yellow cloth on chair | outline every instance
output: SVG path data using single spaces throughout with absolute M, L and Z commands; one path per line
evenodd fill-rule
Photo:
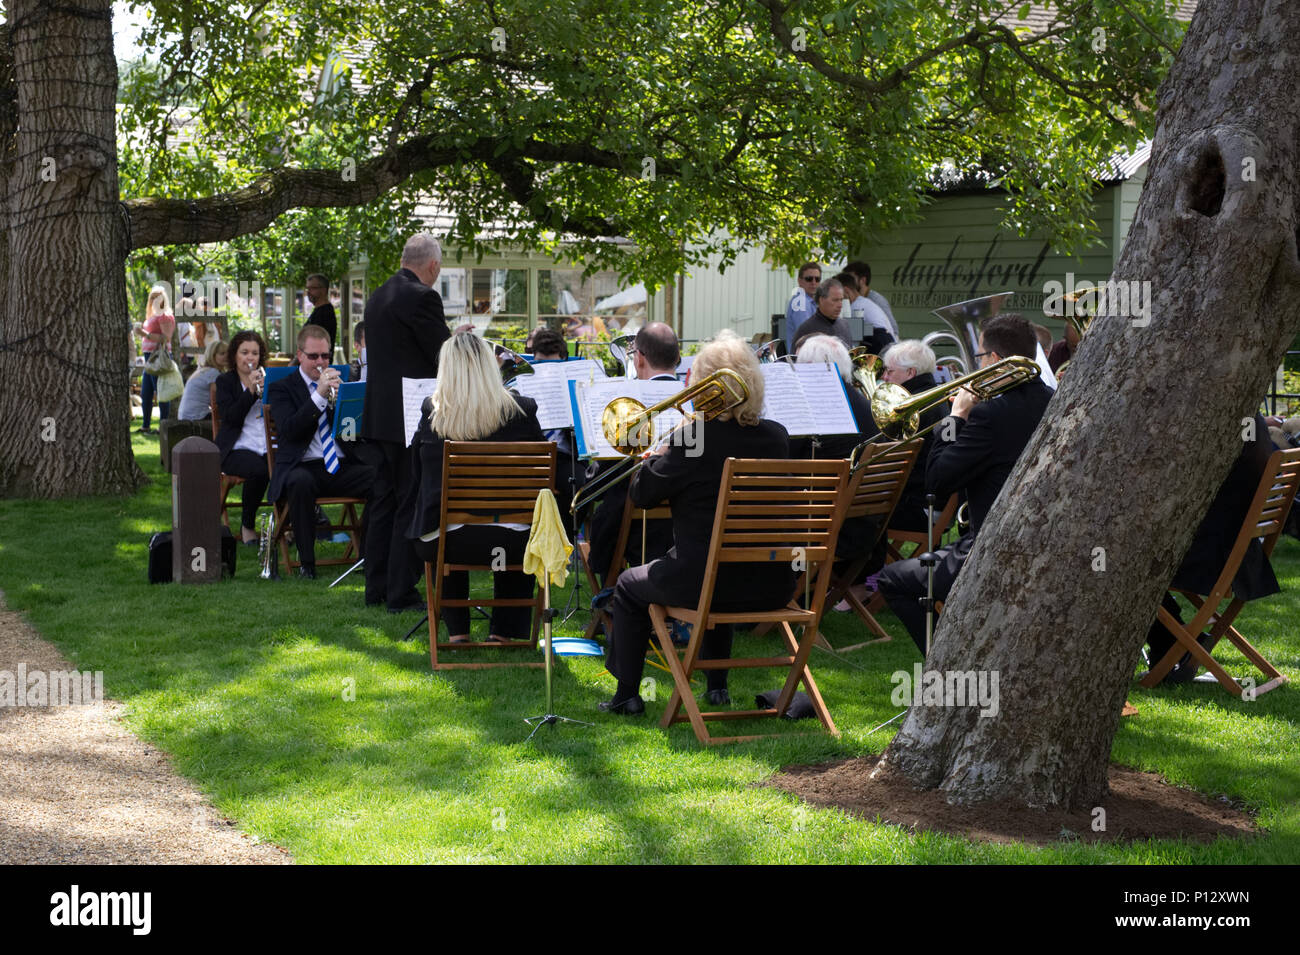
M 549 489 L 542 489 L 539 493 L 535 505 L 532 525 L 523 561 L 523 572 L 535 575 L 540 583 L 544 583 L 545 574 L 549 572 L 551 583 L 556 586 L 563 586 L 567 578 L 569 557 L 574 549 L 567 537 L 554 495 Z

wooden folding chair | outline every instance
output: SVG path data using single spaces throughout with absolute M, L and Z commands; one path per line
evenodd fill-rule
M 922 445 L 918 441 L 881 444 L 869 461 L 853 474 L 844 489 L 846 521 L 852 518 L 875 518 L 878 522 L 878 532 L 864 552 L 849 561 L 841 574 L 833 573 L 829 592 L 825 599 L 825 606 L 833 606 L 842 598 L 877 638 L 838 649 L 832 646 L 823 634 L 819 636 L 819 643 L 831 651 L 846 652 L 877 643 L 890 642 L 893 638 L 878 622 L 869 608 L 852 593 L 852 586 L 860 580 L 903 492 Z M 801 580 L 797 595 L 805 585 Z
M 1196 614 L 1183 626 L 1162 606 L 1157 615 L 1177 641 L 1140 682 L 1145 688 L 1158 685 L 1186 652 L 1190 653 L 1195 661 L 1209 671 L 1223 688 L 1233 696 L 1243 696 L 1243 689 L 1210 654 L 1224 636 L 1265 675 L 1266 682 L 1252 691 L 1257 696 L 1288 682 L 1288 678 L 1271 665 L 1232 625 L 1245 602 L 1232 594 L 1232 582 L 1252 538 L 1262 538 L 1265 557 L 1270 556 L 1283 529 L 1300 484 L 1300 448 L 1273 452 L 1233 548 L 1217 581 L 1208 596 L 1173 588 L 1173 592 L 1182 594 L 1196 607 Z M 1207 646 L 1202 646 L 1196 638 L 1211 625 Z M 1231 600 L 1226 609 L 1219 609 L 1224 600 Z
M 554 489 L 556 466 L 556 445 L 552 442 L 448 442 L 444 444 L 439 528 L 444 530 L 454 525 L 517 524 L 531 527 L 536 499 L 541 489 Z M 479 648 L 536 648 L 544 598 L 540 586 L 532 598 L 492 598 L 444 599 L 441 580 L 453 571 L 522 571 L 522 563 L 493 567 L 491 563 L 471 564 L 449 564 L 445 561 L 446 533 L 439 533 L 437 559 L 440 586 L 434 587 L 434 564 L 425 562 L 425 575 L 431 666 L 434 670 L 457 669 L 482 669 L 510 666 L 541 667 L 542 662 L 502 663 L 448 663 L 439 661 L 439 651 Z M 530 640 L 439 643 L 440 611 L 443 606 L 460 607 L 532 606 L 534 612 Z
M 781 716 L 788 710 L 798 684 L 802 682 L 820 721 L 832 734 L 839 735 L 808 668 L 808 658 L 817 636 L 824 598 L 829 586 L 835 544 L 843 518 L 845 501 L 842 489 L 848 478 L 848 460 L 726 460 L 708 555 L 697 608 L 651 605 L 649 611 L 654 632 L 673 677 L 674 689 L 661 723 L 663 727 L 689 719 L 699 741 L 707 745 L 763 738 L 759 736 L 712 737 L 706 726 L 709 721 Z M 717 612 L 712 609 L 714 587 L 722 564 L 768 562 L 773 561 L 803 562 L 820 568 L 807 610 L 793 605 L 770 611 Z M 774 708 L 701 713 L 689 680 L 696 671 L 755 667 L 787 669 L 787 678 Z M 700 659 L 703 634 L 716 625 L 748 622 L 774 622 L 787 651 L 786 655 L 755 658 Z M 669 616 L 692 624 L 692 636 L 680 661 L 671 639 Z M 796 641 L 791 624 L 803 626 L 802 638 Z
M 342 508 L 339 520 L 329 524 L 330 531 L 345 531 L 349 536 L 349 542 L 343 555 L 336 558 L 316 559 L 317 566 L 334 565 L 352 565 L 361 558 L 360 523 L 356 509 L 366 503 L 364 498 L 340 496 L 334 497 L 328 496 L 316 498 L 316 504 L 321 507 L 338 505 Z M 291 572 L 300 565 L 298 560 L 292 558 L 288 542 L 288 534 L 291 529 L 288 518 L 288 505 L 286 501 L 271 503 L 274 509 L 275 525 L 271 547 L 278 547 L 286 568 Z M 278 445 L 278 431 L 269 402 L 262 405 L 267 448 L 268 476 L 273 476 Z M 315 533 L 315 525 L 308 532 Z

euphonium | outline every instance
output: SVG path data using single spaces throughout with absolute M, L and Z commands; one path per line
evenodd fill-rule
M 883 373 L 884 363 L 880 357 L 868 352 L 864 346 L 857 346 L 848 353 L 852 364 L 852 382 L 863 395 L 870 400 L 879 382 L 879 376 Z
M 602 430 L 608 443 L 623 455 L 643 454 L 643 460 L 632 467 L 611 473 L 611 479 L 585 487 L 580 495 L 575 496 L 571 508 L 574 513 L 635 472 L 652 451 L 652 419 L 670 408 L 680 409 L 687 401 L 694 401 L 694 414 L 687 417 L 709 420 L 738 406 L 748 399 L 748 389 L 741 377 L 732 369 L 722 368 L 674 395 L 648 408 L 634 397 L 619 397 L 609 401 L 602 414 Z M 679 429 L 674 429 L 655 442 L 656 447 L 670 438 Z

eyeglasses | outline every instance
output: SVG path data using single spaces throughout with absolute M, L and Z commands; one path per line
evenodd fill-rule
M 820 275 L 808 275 L 800 277 L 800 281 L 806 282 L 810 282 L 819 283 L 821 279 L 820 280 Z
M 984 351 L 975 353 L 974 358 L 977 360 L 982 358 L 993 354 L 993 351 Z
M 327 360 L 331 357 L 329 352 L 321 353 L 302 352 L 304 358 L 312 361 L 323 360 Z

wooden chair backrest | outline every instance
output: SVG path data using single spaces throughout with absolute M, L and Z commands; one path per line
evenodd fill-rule
M 264 428 L 266 436 L 268 475 L 274 474 L 276 452 L 278 448 L 278 430 L 269 403 L 264 403 L 262 407 Z
M 1275 451 L 1270 458 L 1239 536 L 1238 543 L 1242 544 L 1242 553 L 1251 538 L 1264 538 L 1263 547 L 1266 556 L 1271 556 L 1277 541 L 1284 529 L 1288 515 L 1300 487 L 1300 448 Z
M 443 477 L 440 526 L 444 528 L 452 524 L 475 524 L 498 523 L 531 524 L 535 502 L 541 489 L 554 490 L 556 463 L 556 445 L 551 442 L 520 442 L 446 441 L 443 450 Z
M 882 444 L 869 462 L 851 477 L 850 486 L 852 498 L 847 507 L 845 517 L 891 517 L 902 495 L 922 445 L 919 441 Z
M 211 411 L 212 425 L 212 439 L 215 443 L 221 426 L 221 418 L 220 411 L 216 397 L 216 385 L 215 381 L 209 385 L 209 403 Z
M 843 490 L 848 478 L 848 459 L 802 460 L 728 459 L 724 466 L 707 564 L 701 589 L 700 618 L 706 618 L 720 564 L 789 561 L 794 568 L 820 566 L 812 611 L 818 615 L 829 582 L 835 542 L 844 514 L 846 500 Z

